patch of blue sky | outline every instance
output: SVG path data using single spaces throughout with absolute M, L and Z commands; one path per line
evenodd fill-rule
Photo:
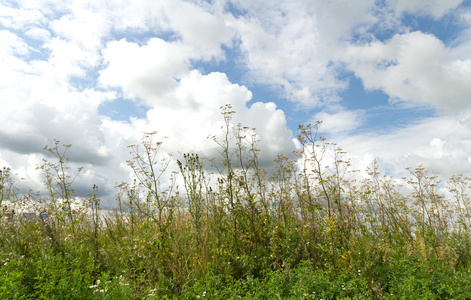
M 391 39 L 394 35 L 408 32 L 419 31 L 436 36 L 439 39 L 447 46 L 451 43 L 458 37 L 461 30 L 463 30 L 465 25 L 459 20 L 459 15 L 454 10 L 438 19 L 430 15 L 425 15 L 405 13 L 397 20 L 392 17 L 393 13 L 383 1 L 376 1 L 376 16 L 383 21 L 374 24 L 368 31 L 366 35 L 361 29 L 357 32 L 353 31 L 352 42 L 364 41 L 371 41 L 372 38 L 383 42 Z M 471 9 L 471 1 L 463 1 L 461 6 L 457 8 L 457 11 L 465 9 Z
M 342 99 L 342 104 L 349 110 L 365 109 L 366 110 L 379 106 L 389 105 L 389 96 L 379 90 L 365 90 L 363 84 L 361 80 L 350 73 L 348 76 L 349 84 L 348 88 L 340 93 L 338 94 Z
M 246 15 L 247 12 L 243 10 L 239 7 L 238 7 L 233 3 L 229 1 L 227 1 L 225 5 L 225 9 L 226 11 L 231 13 L 235 18 Z
M 142 46 L 146 45 L 151 38 L 158 38 L 170 42 L 178 40 L 179 36 L 172 31 L 165 31 L 157 29 L 151 30 L 134 29 L 118 30 L 113 28 L 108 36 L 104 38 L 105 43 L 112 41 L 118 41 L 124 39 L 128 42 L 138 44 L 136 45 Z
M 255 102 L 267 102 L 272 101 L 276 103 L 273 99 L 279 100 L 272 88 L 266 85 L 261 85 L 253 82 L 248 75 L 248 70 L 243 61 L 243 55 L 238 47 L 230 48 L 222 44 L 222 48 L 225 53 L 225 57 L 223 60 L 195 61 L 192 67 L 205 75 L 215 72 L 223 73 L 227 76 L 228 80 L 232 83 L 246 86 L 252 93 L 252 98 L 247 105 L 249 106 Z
M 137 118 L 141 119 L 146 118 L 146 113 L 150 108 L 142 104 L 137 100 L 123 97 L 121 92 L 117 89 L 117 98 L 101 103 L 98 109 L 99 115 L 106 116 L 112 119 L 112 120 L 130 122 L 130 118 Z M 81 90 L 95 87 L 100 71 L 95 69 L 88 72 L 90 76 L 86 76 L 86 78 L 72 78 L 70 81 L 75 88 Z
M 226 74 L 230 82 L 235 83 L 246 85 L 246 81 L 245 76 L 247 70 L 242 60 L 242 54 L 237 46 L 233 48 L 223 45 L 221 47 L 225 54 L 224 59 L 220 60 L 214 60 L 205 61 L 199 60 L 193 62 L 193 68 L 200 71 L 204 76 L 213 72 L 218 72 Z
M 249 108 L 253 103 L 260 102 L 265 103 L 272 102 L 285 113 L 288 127 L 295 133 L 298 126 L 308 120 L 310 115 L 307 111 L 298 111 L 293 104 L 289 102 L 284 96 L 282 88 L 267 84 L 262 84 L 253 80 L 249 75 L 249 71 L 243 62 L 242 55 L 238 47 L 230 48 L 223 45 L 222 47 L 225 52 L 225 59 L 220 61 L 199 61 L 194 63 L 193 68 L 197 69 L 204 75 L 214 72 L 218 72 L 226 74 L 228 80 L 232 83 L 246 86 L 252 94 L 252 99 L 246 104 Z
M 40 40 L 33 37 L 28 36 L 24 31 L 20 30 L 16 30 L 11 28 L 7 28 L 0 24 L 0 30 L 6 30 L 14 34 L 23 40 L 27 44 L 29 49 L 28 53 L 21 54 L 21 53 L 16 54 L 17 57 L 21 57 L 21 59 L 27 62 L 35 60 L 46 60 L 49 58 L 50 52 L 47 48 L 44 47 L 44 42 Z
M 28 39 L 30 38 L 26 39 L 25 39 L 28 44 L 31 48 L 31 50 L 28 55 L 28 58 L 24 60 L 27 61 L 46 61 L 50 60 L 51 50 L 45 47 L 42 41 L 40 41 L 33 39 Z
M 361 80 L 351 75 L 349 79 L 349 88 L 341 92 L 339 95 L 342 99 L 342 105 L 348 110 L 364 110 L 364 124 L 356 130 L 356 133 L 373 131 L 385 133 L 414 124 L 426 118 L 432 117 L 436 114 L 436 110 L 431 107 L 422 105 L 403 105 L 404 102 L 391 103 L 389 96 L 379 90 L 365 90 Z
M 402 22 L 410 28 L 410 31 L 419 31 L 424 33 L 433 35 L 443 42 L 447 47 L 451 43 L 459 36 L 460 32 L 464 29 L 463 25 L 457 20 L 455 14 L 448 14 L 437 20 L 429 16 L 422 16 L 418 15 L 404 14 Z
M 272 102 L 276 104 L 278 109 L 282 110 L 284 112 L 288 128 L 292 131 L 295 136 L 298 132 L 298 126 L 306 123 L 310 122 L 313 114 L 313 110 L 302 107 L 291 102 L 284 96 L 285 94 L 281 87 L 274 86 L 265 84 L 250 84 L 246 86 L 248 86 L 251 91 L 253 95 L 252 101 L 249 104 L 256 102 L 261 102 L 265 103 Z
M 90 69 L 86 70 L 85 74 L 78 76 L 71 76 L 69 80 L 70 85 L 74 87 L 76 89 L 80 91 L 82 91 L 88 89 L 96 89 L 99 75 L 99 69 L 95 68 L 88 68 Z
M 19 8 L 20 6 L 20 2 L 19 4 L 17 0 L 4 0 L 2 1 L 4 5 L 14 8 Z
M 129 122 L 131 118 L 137 118 L 142 119 L 146 118 L 146 114 L 149 108 L 142 105 L 138 105 L 135 101 L 118 97 L 120 98 L 115 99 L 112 101 L 107 101 L 100 105 L 98 109 L 98 113 L 103 116 L 106 116 L 113 120 L 120 121 Z

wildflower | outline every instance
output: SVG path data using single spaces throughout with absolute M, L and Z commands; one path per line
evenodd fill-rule
M 94 285 L 89 286 L 90 289 L 96 288 L 100 285 L 100 281 L 99 278 L 96 282 L 96 284 Z
M 151 291 L 150 289 L 148 296 L 150 296 L 148 297 L 153 296 L 157 289 L 153 289 Z

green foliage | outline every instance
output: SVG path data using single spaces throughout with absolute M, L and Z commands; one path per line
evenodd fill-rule
M 45 160 L 38 168 L 43 174 L 46 193 L 20 195 L 9 169 L 0 171 L 0 299 L 344 299 L 471 299 L 471 276 L 470 199 L 471 177 L 455 176 L 446 184 L 452 198 L 446 199 L 439 191 L 440 181 L 421 167 L 410 170 L 409 186 L 413 193 L 405 195 L 390 177 L 380 175 L 375 161 L 369 171 L 370 177 L 359 181 L 344 151 L 318 135 L 319 123 L 301 126 L 298 138 L 302 147 L 292 158 L 280 156 L 274 161 L 274 171 L 270 174 L 260 167 L 261 155 L 255 130 L 231 123 L 233 112 L 231 106 L 221 107 L 223 116 L 222 137 L 210 136 L 218 147 L 221 158 L 205 158 L 187 152 L 177 161 L 180 173 L 166 174 L 172 157 L 160 153 L 161 141 L 155 141 L 156 132 L 144 133 L 141 145 L 130 145 L 132 157 L 127 163 L 134 171 L 135 181 L 118 185 L 117 210 L 102 212 L 97 185 L 92 186 L 89 199 L 79 199 L 74 195 L 73 184 L 81 169 L 71 173 L 66 153 L 70 145 L 60 146 L 59 140 L 46 149 L 56 161 Z M 19 213 L 21 209 L 36 213 L 27 217 Z M 163 178 L 170 178 L 168 185 L 161 182 Z M 36 217 L 47 212 L 48 219 Z

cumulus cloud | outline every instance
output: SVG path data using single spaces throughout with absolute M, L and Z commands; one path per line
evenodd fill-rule
M 322 100 L 330 98 L 333 93 L 344 88 L 347 84 L 337 78 L 337 66 L 333 61 L 336 52 L 343 48 L 343 43 L 349 40 L 355 32 L 364 30 L 376 21 L 372 9 L 374 1 L 335 1 L 331 2 L 309 1 L 295 1 L 288 3 L 284 1 L 236 1 L 239 9 L 248 11 L 247 15 L 231 19 L 229 24 L 239 33 L 241 48 L 244 52 L 251 75 L 252 80 L 277 87 L 281 87 L 289 99 L 306 107 L 312 107 L 320 104 Z
M 43 24 L 47 22 L 47 20 L 43 14 L 39 9 L 29 8 L 22 8 L 16 9 L 0 4 L 0 24 L 8 28 L 12 28 L 17 30 L 27 28 L 31 26 L 37 26 Z
M 364 114 L 364 110 L 350 111 L 341 109 L 338 111 L 330 113 L 325 111 L 318 113 L 314 115 L 313 121 L 322 121 L 322 125 L 320 128 L 322 132 L 325 132 L 331 135 L 342 134 L 346 134 L 350 133 L 358 128 L 363 125 Z
M 31 38 L 39 40 L 45 42 L 49 41 L 51 36 L 49 31 L 41 28 L 32 28 L 25 32 L 25 36 L 26 35 Z
M 159 98 L 174 89 L 177 85 L 177 81 L 185 75 L 188 71 L 190 60 L 192 57 L 192 49 L 178 42 L 167 42 L 158 38 L 152 38 L 143 46 L 124 40 L 110 42 L 102 52 L 106 68 L 100 71 L 99 82 L 105 87 L 116 87 L 121 88 L 126 97 L 132 98 L 139 97 L 145 101 L 147 105 L 158 104 Z
M 227 27 L 224 20 L 208 12 L 203 8 L 184 1 L 176 1 L 164 1 L 164 6 L 168 16 L 169 26 L 179 34 L 182 38 L 184 43 L 192 45 L 201 51 L 207 53 L 203 58 L 208 59 L 221 53 L 219 45 L 228 43 L 231 41 L 233 34 L 230 28 Z
M 430 104 L 437 107 L 455 111 L 470 108 L 469 97 L 471 87 L 468 83 L 471 79 L 471 58 L 454 58 L 450 56 L 450 52 L 441 41 L 434 36 L 420 32 L 413 32 L 405 34 L 399 34 L 385 42 L 376 41 L 363 45 L 352 45 L 346 50 L 345 59 L 349 69 L 353 71 L 357 77 L 361 79 L 366 89 L 380 89 L 394 99 Z
M 29 51 L 29 47 L 26 42 L 15 34 L 11 32 L 3 29 L 0 33 L 1 42 L 0 45 L 0 53 L 2 54 L 2 58 L 9 56 L 6 58 L 15 58 L 14 55 L 26 55 Z
M 469 117 L 444 116 L 428 118 L 414 124 L 392 132 L 381 134 L 372 133 L 347 136 L 342 136 L 341 140 L 334 140 L 353 156 L 353 161 L 362 164 L 353 166 L 362 169 L 376 157 L 381 163 L 386 173 L 397 177 L 408 176 L 407 167 L 414 168 L 422 164 L 428 171 L 440 172 L 441 178 L 445 180 L 456 174 L 469 172 L 470 165 L 469 156 L 471 149 L 471 141 Z
M 59 19 L 53 20 L 50 26 L 54 33 L 62 39 L 66 40 L 87 53 L 88 57 L 87 62 L 92 66 L 97 62 L 100 48 L 102 43 L 102 39 L 109 31 L 111 27 L 109 23 L 101 13 L 90 10 L 76 3 L 71 6 L 71 13 L 63 16 Z
M 180 151 L 201 153 L 209 157 L 218 156 L 216 144 L 207 139 L 208 135 L 216 135 L 221 141 L 223 132 L 220 127 L 225 125 L 220 107 L 230 103 L 235 113 L 232 117 L 232 124 L 242 124 L 250 129 L 255 128 L 261 142 L 260 146 L 268 159 L 274 159 L 277 155 L 292 151 L 294 146 L 291 141 L 292 132 L 286 128 L 286 119 L 284 113 L 276 107 L 275 103 L 254 103 L 248 108 L 246 104 L 251 100 L 252 95 L 246 87 L 231 83 L 224 73 L 211 73 L 205 76 L 196 71 L 192 71 L 190 75 L 182 79 L 178 87 L 173 94 L 167 96 L 166 101 L 167 105 L 159 105 L 147 112 L 148 128 L 158 131 L 161 135 L 169 137 L 165 147 L 169 152 L 174 153 Z

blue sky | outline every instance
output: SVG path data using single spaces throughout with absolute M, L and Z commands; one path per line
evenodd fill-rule
M 0 123 L 0 166 L 10 167 L 35 188 L 41 188 L 41 176 L 34 170 L 45 154 L 41 149 L 55 139 L 72 144 L 71 162 L 88 170 L 78 177 L 77 189 L 85 191 L 94 184 L 102 185 L 104 196 L 112 196 L 115 183 L 133 178 L 125 163 L 129 156 L 126 146 L 138 142 L 142 132 L 155 130 L 168 137 L 161 151 L 176 154 L 180 152 L 198 152 L 208 156 L 218 155 L 215 146 L 205 138 L 210 134 L 217 134 L 222 122 L 219 107 L 229 102 L 237 113 L 233 121 L 257 129 L 267 161 L 296 150 L 297 125 L 323 120 L 322 134 L 345 149 L 355 163 L 354 167 L 364 171 L 375 157 L 387 173 L 398 178 L 407 174 L 406 168 L 421 164 L 446 176 L 469 172 L 471 165 L 471 2 L 460 0 L 298 0 L 289 2 L 278 0 L 230 0 L 196 1 L 170 0 L 108 1 L 66 0 L 16 1 L 0 0 Z

